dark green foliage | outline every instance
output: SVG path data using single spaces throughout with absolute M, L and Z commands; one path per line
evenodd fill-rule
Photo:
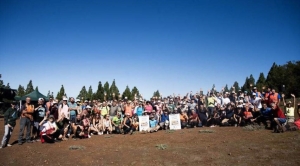
M 160 93 L 158 89 L 157 91 L 154 92 L 153 97 L 160 97 Z
M 122 99 L 125 99 L 126 96 L 128 100 L 132 100 L 132 95 L 129 87 L 127 86 L 129 85 L 127 85 L 122 95 Z
M 25 90 L 23 86 L 19 85 L 17 92 L 17 95 L 20 96 L 20 97 L 25 95 Z
M 32 80 L 30 80 L 28 84 L 26 89 L 25 94 L 28 94 L 32 92 L 33 90 L 34 92 L 33 83 L 32 85 Z

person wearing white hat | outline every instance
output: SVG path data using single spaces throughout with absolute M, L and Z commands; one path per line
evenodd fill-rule
M 67 103 L 68 99 L 65 97 L 64 96 L 62 104 L 60 104 L 58 109 L 59 115 L 59 119 L 63 113 L 65 115 L 65 119 L 63 120 L 64 124 L 64 128 L 65 127 L 69 124 L 69 107 Z

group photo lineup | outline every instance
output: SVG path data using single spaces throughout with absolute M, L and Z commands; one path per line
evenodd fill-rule
M 0 166 L 21 165 L 127 165 L 162 165 L 166 166 L 187 165 L 258 165 L 293 166 L 300 165 L 299 153 L 300 147 L 300 1 L 296 0 L 251 1 L 227 0 L 208 1 L 204 0 L 85 0 L 71 1 L 49 0 L 0 0 L 0 7 L 0 89 Z

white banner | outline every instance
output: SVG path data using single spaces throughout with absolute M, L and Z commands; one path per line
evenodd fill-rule
M 142 131 L 147 131 L 149 128 L 149 116 L 147 115 L 145 116 L 141 116 L 137 117 L 139 118 L 139 129 L 140 133 Z
M 169 121 L 170 125 L 169 123 L 170 129 L 171 130 L 177 130 L 181 129 L 181 125 L 180 116 L 179 114 L 171 114 L 169 115 L 169 119 L 170 123 Z

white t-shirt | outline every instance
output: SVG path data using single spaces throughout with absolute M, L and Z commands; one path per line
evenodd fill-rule
M 57 126 L 55 122 L 50 123 L 52 122 L 48 122 L 44 124 L 43 123 L 43 128 L 42 132 L 43 134 L 41 135 L 46 135 L 46 131 L 52 128 L 57 128 Z
M 227 97 L 225 98 L 223 98 L 223 105 L 226 105 L 230 103 L 230 99 Z
M 261 102 L 261 98 L 259 97 L 254 98 L 256 99 L 251 99 L 251 101 L 249 102 L 253 103 L 251 104 L 257 108 L 261 109 L 262 107 Z
M 65 116 L 65 118 L 69 119 L 69 113 L 68 109 L 69 109 L 68 105 L 64 105 L 62 103 L 62 105 L 59 106 L 59 111 L 61 109 L 59 117 L 62 115 L 63 112 Z M 63 105 L 63 107 L 61 106 Z

